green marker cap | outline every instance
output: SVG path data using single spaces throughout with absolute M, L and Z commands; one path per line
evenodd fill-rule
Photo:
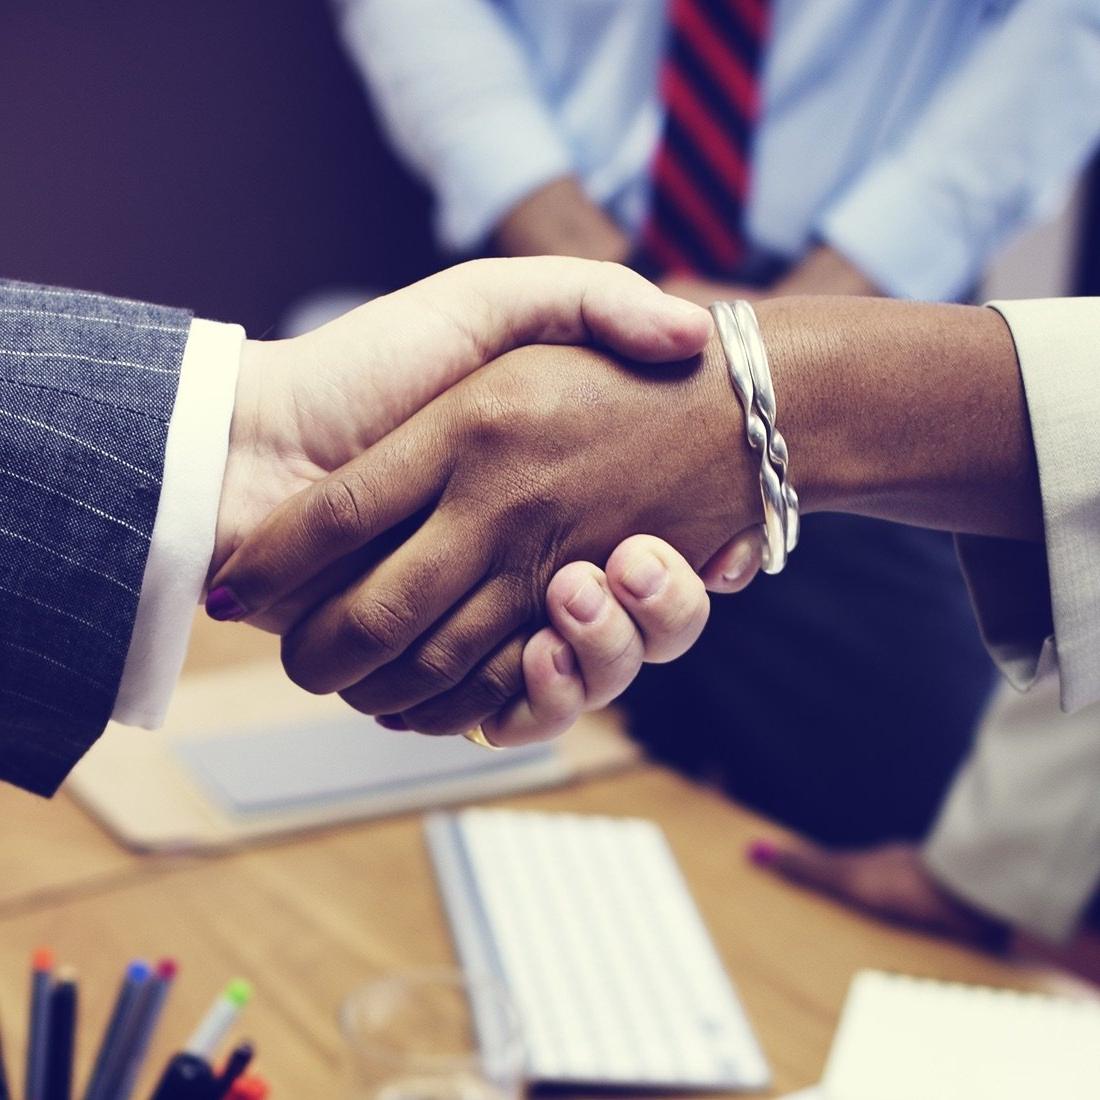
M 238 1008 L 243 1008 L 250 1000 L 252 996 L 252 987 L 248 982 L 242 979 L 235 979 L 227 987 L 225 993 L 225 998 Z

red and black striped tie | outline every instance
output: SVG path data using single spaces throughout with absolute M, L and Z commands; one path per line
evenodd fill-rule
M 662 77 L 662 92 L 666 110 L 665 129 L 652 166 L 653 191 L 651 212 L 641 240 L 647 260 L 661 270 L 687 272 L 714 277 L 732 275 L 746 250 L 742 219 L 749 191 L 753 132 L 759 109 L 758 84 L 769 26 L 769 0 L 670 0 L 668 50 Z

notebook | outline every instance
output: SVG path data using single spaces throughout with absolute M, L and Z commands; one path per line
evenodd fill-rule
M 1100 1002 L 940 982 L 869 970 L 860 972 L 852 982 L 821 1084 L 825 1100 L 1030 1100 L 1041 1096 L 1063 1100 L 1097 1100 L 1100 1096 Z
M 588 715 L 567 735 L 547 744 L 492 753 L 459 737 L 435 738 L 386 730 L 371 719 L 350 710 L 338 697 L 314 697 L 294 687 L 274 661 L 265 665 L 240 665 L 191 676 L 180 685 L 164 728 L 154 732 L 113 725 L 76 768 L 66 788 L 121 841 L 140 850 L 182 851 L 215 849 L 304 829 L 527 791 L 621 768 L 638 759 L 637 749 L 620 734 L 610 715 Z
M 655 1089 L 758 1090 L 768 1085 L 769 1071 L 758 1042 L 661 830 L 649 821 L 571 814 L 474 809 L 429 816 L 427 836 L 459 955 L 468 973 L 492 973 L 510 990 L 520 1012 L 528 1048 L 530 1079 L 545 1083 Z
M 534 786 L 561 780 L 561 764 L 552 741 L 493 754 L 461 737 L 421 737 L 385 729 L 373 719 L 349 711 L 346 716 L 272 726 L 254 733 L 230 731 L 199 739 L 182 739 L 171 747 L 205 792 L 230 814 L 251 817 L 310 808 L 336 807 L 368 798 L 394 811 L 490 794 L 514 787 Z

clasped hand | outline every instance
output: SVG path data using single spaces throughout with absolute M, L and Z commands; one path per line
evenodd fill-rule
M 729 535 L 753 522 L 744 494 L 748 459 L 738 441 L 739 415 L 720 361 L 702 349 L 711 331 L 706 313 L 670 298 L 623 268 L 570 259 L 481 261 L 459 267 L 367 306 L 268 355 L 262 366 L 245 358 L 210 604 L 284 634 L 283 662 L 292 680 L 313 692 L 338 692 L 352 706 L 397 727 L 451 734 L 481 722 L 495 743 L 515 743 L 558 733 L 584 708 L 603 705 L 626 687 L 643 660 L 668 660 L 690 647 L 705 623 L 708 601 L 694 569 L 705 569 L 715 587 L 737 588 L 752 573 L 752 555 L 726 546 Z M 625 363 L 589 348 L 516 345 L 593 340 L 636 360 L 663 361 L 659 367 Z

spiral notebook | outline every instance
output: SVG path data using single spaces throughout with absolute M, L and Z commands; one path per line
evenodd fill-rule
M 875 971 L 861 971 L 853 980 L 820 1088 L 824 1100 L 1030 1100 L 1042 1096 L 1064 1100 L 1097 1100 L 1100 1096 L 1100 1002 L 934 981 Z

